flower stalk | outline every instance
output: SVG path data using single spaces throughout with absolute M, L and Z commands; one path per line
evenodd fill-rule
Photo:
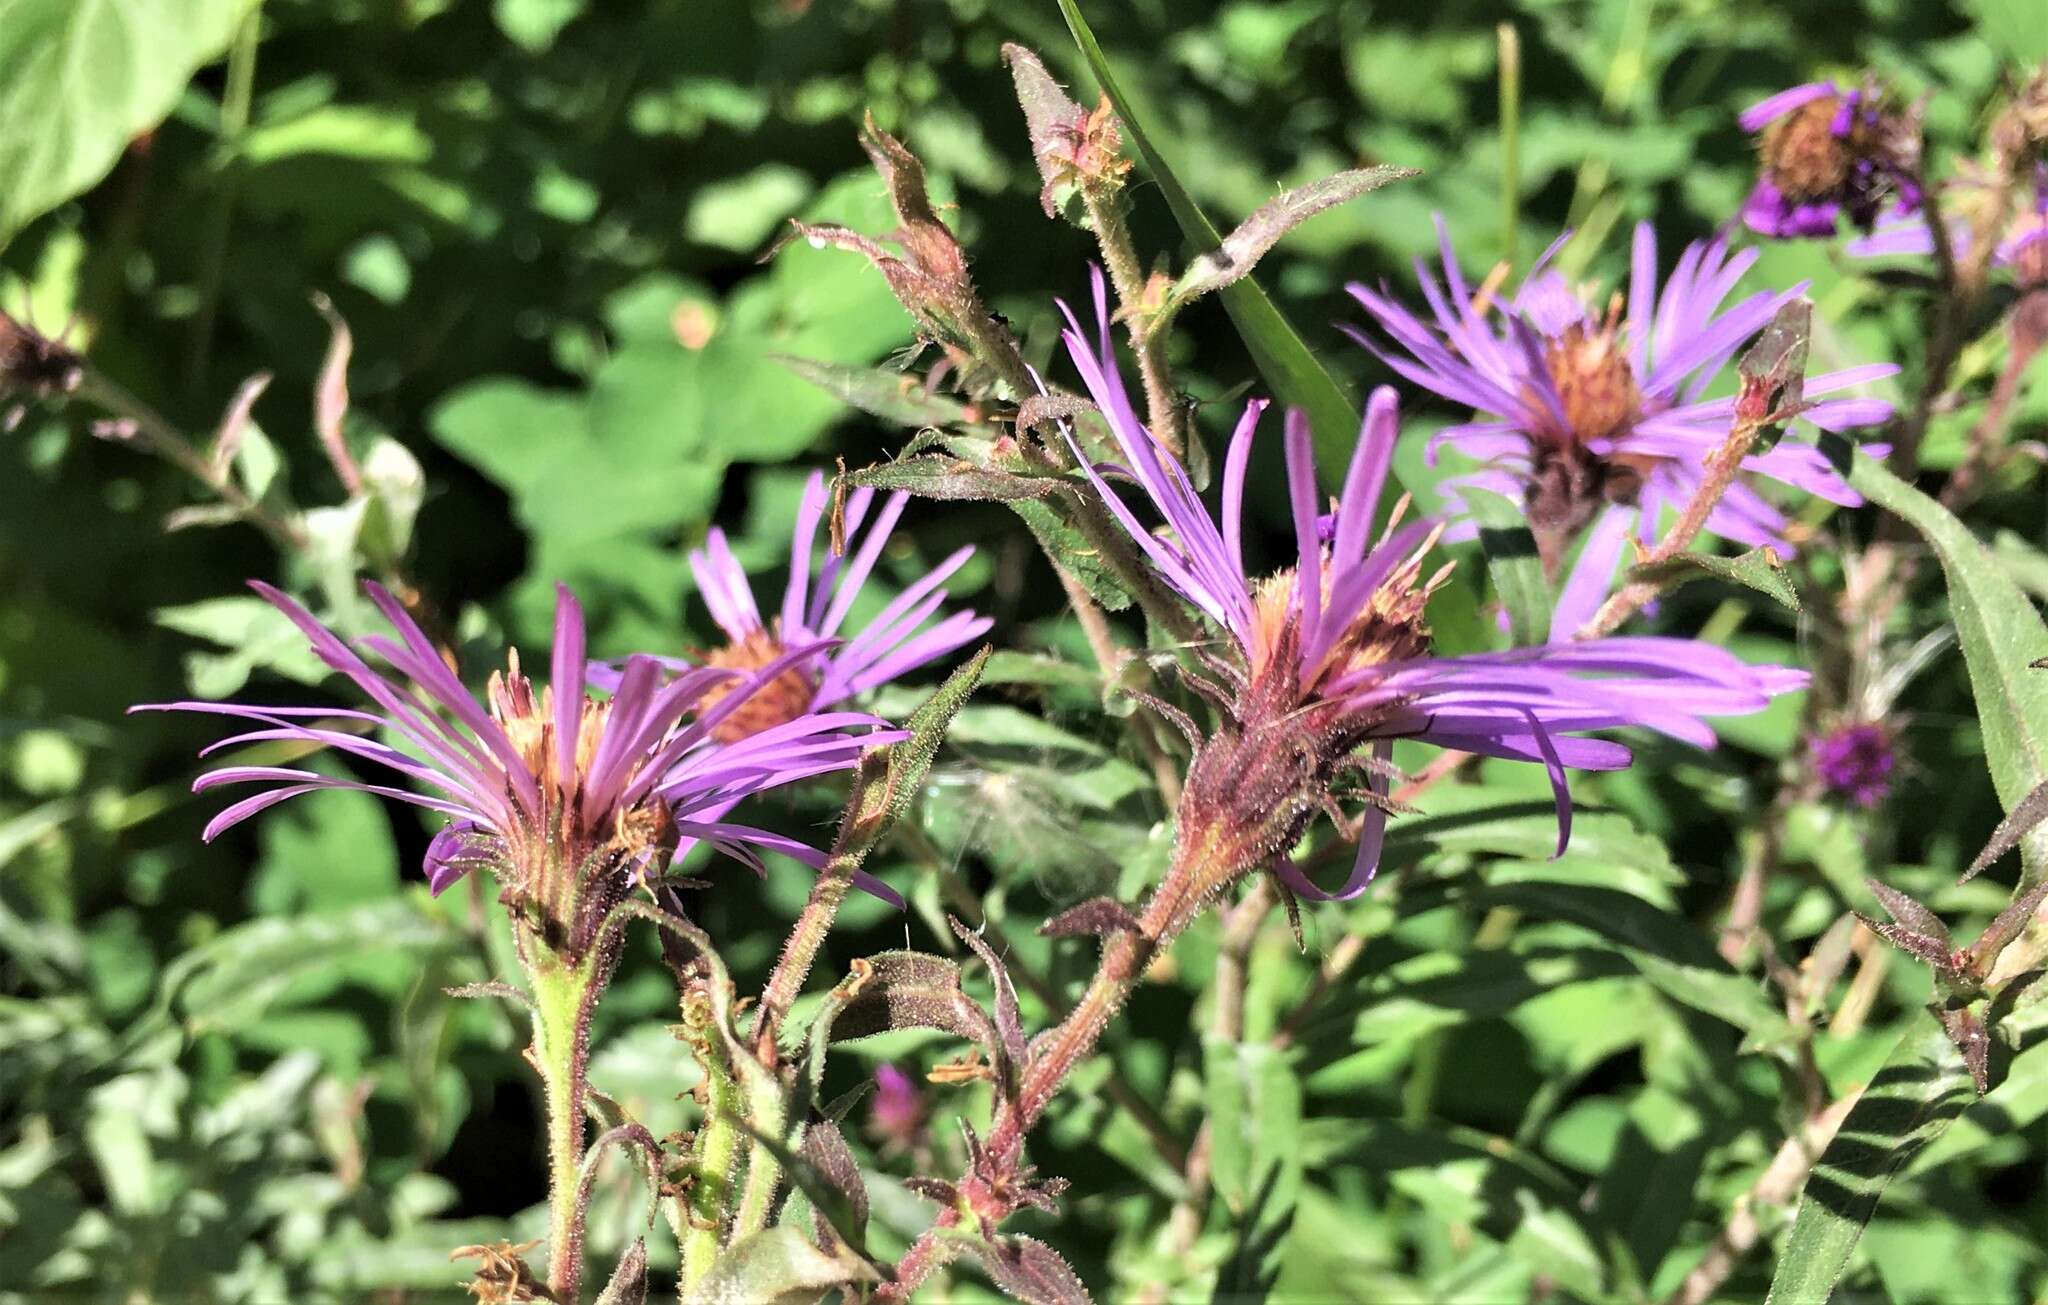
M 590 1019 L 616 956 L 616 939 L 573 959 L 557 952 L 532 947 L 527 969 L 534 999 L 532 1058 L 543 1083 L 547 1121 L 547 1156 L 549 1183 L 548 1287 L 558 1305 L 574 1305 L 579 1299 L 586 1206 L 579 1189 L 584 1152 Z

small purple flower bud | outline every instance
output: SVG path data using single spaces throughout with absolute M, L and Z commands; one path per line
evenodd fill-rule
M 1826 790 L 1835 796 L 1847 798 L 1864 807 L 1874 807 L 1890 793 L 1890 778 L 1898 760 L 1889 733 L 1881 724 L 1861 723 L 1839 726 L 1810 740 L 1810 748 L 1816 770 Z
M 914 1144 L 922 1132 L 924 1120 L 924 1104 L 913 1078 L 893 1064 L 883 1064 L 876 1069 L 877 1090 L 870 1107 L 870 1123 L 873 1130 L 891 1144 L 906 1148 Z

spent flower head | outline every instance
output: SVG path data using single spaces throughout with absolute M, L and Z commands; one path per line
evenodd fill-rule
M 1915 211 L 1924 200 L 1917 181 L 1920 151 L 1918 117 L 1897 110 L 1873 82 L 1847 90 L 1828 80 L 1782 90 L 1744 111 L 1738 119 L 1744 130 L 1758 133 L 1759 175 L 1741 215 L 1749 229 L 1773 238 L 1833 236 L 1842 213 L 1867 230 L 1887 203 L 1903 214 Z
M 1208 672 L 1188 679 L 1220 708 L 1224 724 L 1198 741 L 1178 819 L 1178 862 L 1203 862 L 1214 872 L 1192 890 L 1199 897 L 1260 864 L 1273 863 L 1291 888 L 1309 898 L 1348 897 L 1363 891 L 1377 865 L 1390 799 L 1393 741 L 1409 738 L 1472 754 L 1544 763 L 1553 781 L 1563 848 L 1571 826 L 1565 769 L 1617 770 L 1632 759 L 1626 746 L 1580 733 L 1640 725 L 1705 747 L 1716 741 L 1703 717 L 1752 712 L 1806 679 L 1801 671 L 1747 665 L 1716 646 L 1669 638 L 1610 638 L 1456 656 L 1436 655 L 1426 615 L 1428 597 L 1450 572 L 1426 560 L 1443 527 L 1425 520 L 1403 522 L 1405 498 L 1376 538 L 1372 526 L 1388 476 L 1398 425 L 1394 392 L 1384 386 L 1373 394 L 1341 492 L 1327 515 L 1319 503 L 1307 421 L 1289 411 L 1283 433 L 1295 544 L 1292 563 L 1256 577 L 1244 557 L 1243 493 L 1263 401 L 1249 404 L 1230 442 L 1224 463 L 1220 523 L 1197 496 L 1187 474 L 1137 417 L 1116 367 L 1099 274 L 1095 289 L 1100 332 L 1092 345 L 1070 313 L 1066 344 L 1086 386 L 1104 416 L 1124 463 L 1082 469 L 1165 583 L 1208 617 L 1221 635 L 1221 652 L 1201 655 Z M 1352 873 L 1336 894 L 1325 893 L 1285 860 L 1320 810 L 1340 815 L 1345 799 L 1363 806 L 1354 824 L 1358 847 Z M 1568 593 L 1553 618 L 1560 640 L 1588 614 L 1599 597 Z M 1166 525 L 1162 532 L 1147 526 L 1109 479 L 1135 481 Z
M 1349 289 L 1390 339 L 1353 334 L 1406 380 L 1482 415 L 1436 433 L 1428 449 L 1433 459 L 1445 443 L 1489 464 L 1484 471 L 1445 483 L 1489 489 L 1526 504 L 1539 541 L 1554 550 L 1546 560 L 1554 565 L 1564 541 L 1587 529 L 1589 538 L 1566 588 L 1579 592 L 1602 592 L 1611 582 L 1632 522 L 1647 546 L 1665 509 L 1681 510 L 1699 491 L 1709 457 L 1726 442 L 1738 399 L 1702 397 L 1735 355 L 1806 289 L 1803 283 L 1781 292 L 1759 291 L 1727 305 L 1728 296 L 1759 256 L 1754 249 L 1732 254 L 1721 239 L 1690 244 L 1659 289 L 1655 230 L 1646 222 L 1635 229 L 1627 294 L 1571 287 L 1543 255 L 1510 298 L 1475 295 L 1461 274 L 1448 233 L 1439 221 L 1442 285 L 1418 259 L 1417 275 L 1431 314 L 1427 321 L 1381 290 L 1354 283 Z M 1805 378 L 1803 421 L 1831 432 L 1887 421 L 1893 408 L 1882 400 L 1830 396 L 1899 371 L 1880 363 Z M 1859 505 L 1862 499 L 1812 445 L 1787 441 L 1744 457 L 1741 469 L 1845 505 Z M 1739 479 L 1715 505 L 1705 529 L 1740 544 L 1791 551 L 1785 516 Z
M 2034 166 L 2023 182 L 2023 194 L 2014 202 L 2000 192 L 2004 184 L 1982 169 L 1969 169 L 1945 187 L 1942 211 L 1946 217 L 1951 250 L 1958 261 L 1967 258 L 1978 229 L 1992 226 L 1995 245 L 1991 258 L 1993 265 L 2006 269 L 2021 288 L 2048 288 L 2048 161 Z M 1855 257 L 1928 257 L 1934 253 L 1933 235 L 1924 216 L 1894 216 L 1878 223 L 1870 233 L 1847 244 L 1846 252 Z
M 218 812 L 203 833 L 209 839 L 272 805 L 311 792 L 338 788 L 373 793 L 441 813 L 452 821 L 429 844 L 424 867 L 436 894 L 475 868 L 497 877 L 507 906 L 554 951 L 580 956 L 633 885 L 665 866 L 682 838 L 703 839 L 758 869 L 763 848 L 818 862 L 817 855 L 791 839 L 722 818 L 738 799 L 794 780 L 851 766 L 865 748 L 905 737 L 877 718 L 850 712 L 808 716 L 731 744 L 717 739 L 718 729 L 779 675 L 819 651 L 814 642 L 791 649 L 747 677 L 723 668 L 698 668 L 667 682 L 652 658 L 631 658 L 609 696 L 586 692 L 585 628 L 580 606 L 566 587 L 558 589 L 550 684 L 535 686 L 512 649 L 479 702 L 400 603 L 375 583 L 364 587 L 398 637 L 366 636 L 353 647 L 287 595 L 257 581 L 253 587 L 305 633 L 320 660 L 355 683 L 375 709 L 243 705 L 192 701 L 137 707 L 235 716 L 258 726 L 212 744 L 202 756 L 238 744 L 282 741 L 328 748 L 393 772 L 418 787 L 395 787 L 288 766 L 230 765 L 201 774 L 194 790 L 254 782 L 266 788 Z

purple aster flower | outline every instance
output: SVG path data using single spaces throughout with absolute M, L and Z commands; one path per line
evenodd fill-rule
M 1848 723 L 1808 740 L 1816 772 L 1828 792 L 1866 807 L 1875 807 L 1890 793 L 1890 781 L 1897 760 L 1890 734 L 1883 726 L 1872 723 Z
M 1612 638 L 1452 657 L 1434 656 L 1423 609 L 1450 566 L 1425 576 L 1425 557 L 1443 529 L 1424 520 L 1400 525 L 1405 498 L 1377 541 L 1369 533 L 1387 478 L 1398 426 L 1394 390 L 1376 389 L 1328 528 L 1322 530 L 1307 419 L 1289 410 L 1283 435 L 1296 545 L 1294 564 L 1254 580 L 1243 556 L 1243 499 L 1252 442 L 1264 402 L 1249 404 L 1228 446 L 1223 468 L 1220 524 L 1198 498 L 1186 473 L 1139 420 L 1117 371 L 1100 274 L 1095 285 L 1100 336 L 1093 349 L 1069 312 L 1068 350 L 1121 451 L 1123 465 L 1094 466 L 1074 447 L 1087 477 L 1168 586 L 1215 623 L 1225 652 L 1202 658 L 1214 680 L 1188 679 L 1223 710 L 1225 727 L 1198 743 L 1178 817 L 1179 853 L 1244 869 L 1271 861 L 1294 891 L 1319 900 L 1361 893 L 1376 869 L 1388 810 L 1392 742 L 1408 738 L 1474 754 L 1543 763 L 1553 781 L 1563 850 L 1571 829 L 1565 770 L 1625 768 L 1632 754 L 1619 742 L 1579 737 L 1582 732 L 1640 725 L 1705 747 L 1716 741 L 1703 717 L 1749 713 L 1805 681 L 1802 671 L 1747 665 L 1718 647 L 1670 638 Z M 1351 876 L 1334 895 L 1320 890 L 1285 859 L 1318 810 L 1334 810 L 1344 780 L 1362 781 L 1357 853 Z M 1166 523 L 1163 533 L 1146 527 L 1108 477 L 1136 482 Z M 1568 591 L 1554 616 L 1554 631 L 1573 630 L 1599 598 Z
M 764 622 L 747 577 L 719 527 L 709 530 L 705 548 L 687 556 L 698 588 L 727 642 L 701 655 L 705 666 L 755 674 L 751 696 L 712 728 L 713 740 L 733 744 L 794 725 L 953 652 L 990 630 L 993 619 L 966 610 L 940 615 L 948 596 L 942 585 L 974 554 L 972 545 L 961 547 L 891 600 L 857 633 L 842 637 L 850 611 L 889 540 L 909 495 L 889 494 L 876 509 L 874 490 L 863 487 L 848 495 L 844 507 L 845 554 L 818 556 L 818 532 L 829 503 L 823 475 L 814 472 L 805 485 L 792 535 L 789 574 L 778 615 Z M 862 872 L 855 883 L 901 909 L 901 896 Z M 617 685 L 621 672 L 617 666 L 597 664 L 590 669 L 591 682 L 602 689 Z M 688 675 L 698 668 L 690 660 L 656 655 L 647 659 L 668 671 Z M 726 682 L 706 691 L 708 705 L 732 690 Z M 731 806 L 707 808 L 703 819 L 719 820 Z M 685 836 L 679 854 L 693 842 Z
M 1843 211 L 1867 230 L 1888 200 L 1908 214 L 1923 201 L 1916 177 L 1919 152 L 1917 122 L 1888 108 L 1880 91 L 1869 85 L 1845 91 L 1833 82 L 1814 82 L 1781 91 L 1746 110 L 1738 120 L 1745 131 L 1759 132 L 1760 175 L 1742 211 L 1743 222 L 1753 231 L 1772 238 L 1832 237 Z
M 1732 255 L 1722 240 L 1689 244 L 1659 291 L 1655 233 L 1647 223 L 1635 229 L 1629 290 L 1601 303 L 1573 288 L 1541 258 L 1512 299 L 1482 307 L 1460 274 L 1447 232 L 1439 220 L 1443 285 L 1418 260 L 1417 273 L 1433 319 L 1427 323 L 1390 296 L 1355 283 L 1348 287 L 1394 344 L 1352 333 L 1406 380 L 1484 416 L 1440 431 L 1429 445 L 1432 460 L 1445 442 L 1490 465 L 1480 473 L 1445 483 L 1493 490 L 1525 502 L 1548 568 L 1556 570 L 1566 542 L 1584 529 L 1588 538 L 1567 589 L 1594 593 L 1610 584 L 1632 520 L 1643 544 L 1652 542 L 1661 512 L 1682 507 L 1700 487 L 1707 456 L 1725 443 L 1734 413 L 1734 399 L 1701 397 L 1730 361 L 1806 284 L 1724 303 L 1759 255 L 1754 249 Z M 1743 469 L 1850 507 L 1863 502 L 1814 446 L 1787 441 L 1743 459 Z M 1707 520 L 1708 531 L 1747 546 L 1769 544 L 1787 552 L 1786 519 L 1748 484 L 1732 483 Z M 1893 407 L 1879 400 L 1837 397 L 1816 402 L 1800 419 L 1832 432 L 1889 420 Z M 1833 395 L 1899 370 L 1882 363 L 1807 378 L 1806 397 Z
M 399 638 L 370 635 L 352 647 L 281 591 L 256 581 L 251 585 L 305 633 L 322 662 L 352 680 L 375 710 L 182 702 L 136 707 L 241 717 L 259 727 L 216 742 L 202 753 L 258 741 L 289 741 L 327 747 L 394 772 L 417 787 L 397 787 L 280 766 L 227 766 L 200 775 L 194 791 L 249 782 L 267 786 L 216 814 L 203 831 L 207 840 L 276 803 L 327 788 L 368 792 L 443 813 L 452 821 L 430 843 L 424 868 L 437 895 L 471 869 L 486 868 L 499 879 L 507 905 L 553 931 L 569 954 L 580 954 L 633 884 L 685 837 L 704 840 L 759 870 L 761 849 L 781 852 L 818 867 L 821 854 L 786 837 L 722 818 L 738 799 L 788 782 L 852 765 L 864 748 L 906 738 L 875 717 L 854 713 L 815 714 L 729 744 L 715 738 L 719 727 L 786 669 L 820 652 L 814 643 L 789 650 L 748 677 L 723 668 L 697 668 L 666 683 L 653 658 L 631 658 L 609 697 L 586 693 L 585 630 L 580 606 L 568 589 L 559 587 L 550 686 L 538 688 L 522 673 L 516 648 L 479 703 L 400 604 L 375 583 L 364 586 Z
M 813 473 L 805 486 L 792 536 L 789 575 L 777 617 L 764 622 L 745 572 L 732 553 L 723 530 L 711 528 L 704 549 L 687 557 L 698 588 L 727 642 L 702 656 L 705 665 L 752 672 L 777 663 L 780 671 L 743 707 L 726 718 L 715 732 L 721 740 L 735 740 L 824 709 L 911 672 L 985 634 L 993 620 L 965 610 L 947 614 L 926 629 L 948 599 L 942 584 L 973 555 L 972 545 L 958 549 L 888 603 L 861 631 L 841 639 L 841 632 L 909 497 L 901 492 L 886 496 L 877 510 L 873 489 L 858 488 L 846 498 L 843 517 L 847 554 L 814 558 L 828 500 L 823 474 Z M 604 687 L 617 682 L 617 667 L 593 666 L 593 681 Z M 675 672 L 690 670 L 691 661 L 659 656 L 655 660 Z M 785 660 L 791 647 L 810 649 L 794 660 Z
M 2007 219 L 1992 258 L 1994 265 L 2011 270 L 2022 287 L 2048 286 L 2048 162 L 2034 168 L 2031 199 Z M 1869 234 L 1845 245 L 1846 252 L 1855 257 L 1930 257 L 1934 252 L 1933 235 L 1923 215 L 1897 214 L 1880 221 Z M 1979 176 L 1957 181 L 1949 189 L 1950 202 L 1943 207 L 1951 216 L 1947 224 L 1952 252 L 1959 260 L 1968 256 L 1979 211 L 2000 199 L 1987 179 Z
M 884 1063 L 876 1068 L 876 1092 L 870 1108 L 869 1121 L 875 1131 L 885 1140 L 898 1147 L 909 1147 L 918 1139 L 924 1123 L 924 1103 L 914 1080 L 896 1065 Z

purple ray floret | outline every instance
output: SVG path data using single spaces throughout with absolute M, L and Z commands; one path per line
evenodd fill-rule
M 1645 727 L 1702 747 L 1716 740 L 1705 718 L 1750 713 L 1805 682 L 1805 673 L 1776 666 L 1751 667 L 1720 648 L 1679 638 L 1635 637 L 1568 642 L 1580 614 L 1561 602 L 1549 645 L 1458 656 L 1435 656 L 1422 615 L 1427 598 L 1449 567 L 1424 580 L 1421 564 L 1442 528 L 1420 521 L 1402 525 L 1399 507 L 1376 538 L 1372 524 L 1388 478 L 1398 425 L 1395 393 L 1386 386 L 1373 392 L 1341 492 L 1330 510 L 1319 503 L 1307 421 L 1289 411 L 1283 433 L 1295 549 L 1282 568 L 1257 580 L 1245 562 L 1244 491 L 1252 444 L 1265 403 L 1252 402 L 1237 425 L 1224 458 L 1220 515 L 1211 515 L 1182 468 L 1141 422 L 1118 373 L 1099 273 L 1095 298 L 1099 333 L 1092 343 L 1070 312 L 1064 341 L 1086 388 L 1115 439 L 1120 462 L 1096 466 L 1067 433 L 1083 471 L 1167 585 L 1214 623 L 1227 645 L 1221 663 L 1237 705 L 1230 728 L 1248 735 L 1261 725 L 1251 714 L 1263 711 L 1319 737 L 1327 730 L 1353 759 L 1367 755 L 1367 798 L 1352 874 L 1334 894 L 1321 891 L 1284 857 L 1277 867 L 1294 891 L 1313 898 L 1349 897 L 1363 891 L 1376 867 L 1387 815 L 1388 757 L 1395 739 L 1412 739 L 1475 754 L 1543 763 L 1555 786 L 1562 852 L 1571 828 L 1565 769 L 1609 770 L 1630 764 L 1625 745 L 1579 734 L 1622 727 Z M 1131 505 L 1119 484 L 1135 482 L 1150 510 Z

